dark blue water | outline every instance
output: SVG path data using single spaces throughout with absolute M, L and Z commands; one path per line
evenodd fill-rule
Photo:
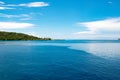
M 120 80 L 120 41 L 116 40 L 64 40 L 58 41 L 0 41 L 0 80 Z

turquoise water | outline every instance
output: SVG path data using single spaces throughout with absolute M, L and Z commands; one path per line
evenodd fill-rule
M 116 40 L 61 40 L 57 41 L 0 41 L 0 80 L 120 80 L 120 41 Z

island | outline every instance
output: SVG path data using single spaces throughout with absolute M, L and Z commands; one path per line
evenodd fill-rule
M 34 36 L 22 33 L 10 32 L 0 31 L 0 40 L 51 40 L 51 38 L 41 38 Z

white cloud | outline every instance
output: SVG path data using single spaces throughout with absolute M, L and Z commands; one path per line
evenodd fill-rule
M 14 8 L 13 8 L 6 6 L 5 2 L 0 1 L 0 10 L 12 9 L 16 9 Z
M 12 9 L 13 9 L 15 8 L 6 7 L 0 6 L 0 10 Z
M 78 23 L 80 26 L 83 26 L 87 28 L 88 30 L 88 31 L 80 32 L 77 33 L 85 33 L 83 32 L 87 33 L 88 32 L 89 35 L 90 31 L 92 33 L 96 33 L 105 31 L 108 32 L 114 32 L 118 31 L 116 32 L 120 31 L 120 17 L 116 18 L 108 19 L 97 21 L 88 22 Z
M 7 20 L 12 19 L 10 18 L 20 20 L 24 21 L 23 20 L 25 21 L 26 20 L 38 20 L 33 18 L 37 17 L 39 14 L 39 16 L 44 14 L 40 13 L 36 13 L 30 12 L 32 13 L 24 14 L 17 14 L 19 15 L 8 14 L 0 13 L 0 18 L 7 18 Z
M 19 4 L 19 6 L 32 7 L 42 7 L 49 6 L 49 4 L 44 2 L 30 2 L 32 3 L 23 4 Z
M 112 36 L 110 37 L 119 36 L 120 34 L 120 17 L 116 18 L 114 18 L 101 20 L 88 22 L 82 22 L 78 23 L 80 27 L 81 26 L 85 27 L 86 30 L 80 32 L 74 33 L 82 36 L 86 36 L 84 37 L 89 36 L 94 37 L 92 36 L 96 37 L 100 37 L 98 36 L 102 37 L 103 35 L 103 37 Z
M 83 32 L 78 32 L 74 34 L 81 34 L 88 35 L 89 34 L 90 35 L 97 34 L 93 31 L 81 31 Z
M 2 5 L 4 6 L 15 7 L 19 6 L 24 7 L 44 7 L 49 6 L 49 4 L 45 2 L 29 2 L 31 3 L 27 3 L 17 4 L 12 4 Z
M 0 13 L 0 17 L 7 18 L 13 18 L 21 20 L 28 20 L 32 19 L 32 15 L 30 14 L 20 14 L 16 15 L 6 14 Z
M 20 4 L 7 4 L 1 1 L 0 2 L 0 10 L 13 9 L 15 9 L 17 7 L 44 7 L 49 6 L 49 4 L 45 2 L 33 2 Z
M 13 15 L 0 13 L 0 17 L 12 18 L 16 17 L 15 18 L 25 17 L 29 17 L 29 15 L 27 14 Z
M 24 23 L 12 22 L 0 22 L 0 29 L 18 29 L 19 28 L 20 29 L 25 28 L 34 27 L 36 25 L 29 23 Z

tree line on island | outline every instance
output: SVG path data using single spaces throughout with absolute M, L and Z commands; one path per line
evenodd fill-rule
M 51 40 L 51 38 L 41 38 L 30 35 L 25 34 L 21 33 L 12 32 L 8 32 L 0 31 L 0 40 Z

